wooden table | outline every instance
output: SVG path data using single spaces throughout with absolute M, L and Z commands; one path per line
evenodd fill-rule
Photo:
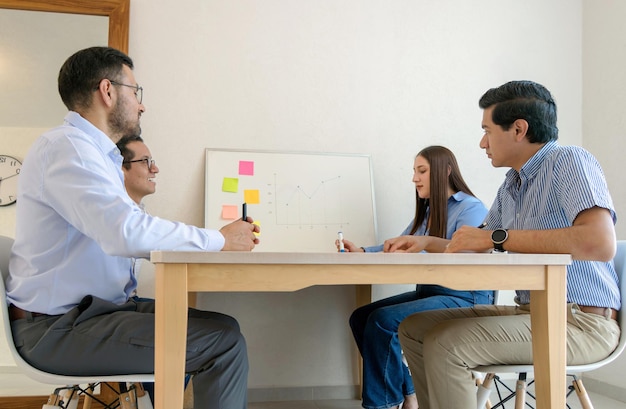
M 266 291 L 271 292 L 294 291 L 317 285 L 357 285 L 359 304 L 369 302 L 371 284 L 438 284 L 455 289 L 472 290 L 505 290 L 524 289 L 531 290 L 531 322 L 533 333 L 533 353 L 535 365 L 535 388 L 538 409 L 565 408 L 566 356 L 566 265 L 571 263 L 570 255 L 502 254 L 429 254 L 341 253 L 198 252 L 152 251 L 150 260 L 156 264 L 156 292 L 155 409 L 179 409 L 183 407 L 183 385 L 187 323 L 188 292 Z

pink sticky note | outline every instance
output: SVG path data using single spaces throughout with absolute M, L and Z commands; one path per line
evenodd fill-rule
M 238 218 L 239 217 L 238 210 L 238 206 L 236 205 L 223 205 L 222 208 L 222 218 L 225 219 L 230 220 L 234 220 Z
M 239 161 L 239 174 L 242 175 L 250 175 L 250 176 L 254 175 L 254 162 L 252 161 L 245 161 L 241 160 L 243 161 Z

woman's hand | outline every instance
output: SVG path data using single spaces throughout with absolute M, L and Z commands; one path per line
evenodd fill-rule
M 343 239 L 344 248 L 345 252 L 365 252 L 362 248 L 357 246 L 353 243 L 345 239 Z M 340 251 L 340 246 L 338 238 L 336 241 L 335 239 L 335 244 L 337 248 L 338 251 Z
M 427 236 L 417 236 L 408 235 L 404 236 L 400 236 L 395 238 L 389 239 L 384 242 L 383 249 L 384 252 L 400 252 L 415 253 L 420 252 L 424 250 L 427 244 Z

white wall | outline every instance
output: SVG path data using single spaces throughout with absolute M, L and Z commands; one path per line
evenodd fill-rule
M 626 239 L 626 225 L 623 221 L 626 216 L 626 187 L 623 168 L 626 149 L 626 116 L 623 111 L 626 106 L 626 74 L 623 69 L 626 64 L 626 38 L 623 18 L 626 14 L 626 3 L 618 0 L 584 0 L 583 5 L 583 136 L 583 144 L 602 162 L 618 214 L 617 233 L 618 239 Z M 622 354 L 615 362 L 591 373 L 586 377 L 611 385 L 626 389 L 626 382 L 623 375 L 623 369 L 626 364 L 626 355 Z
M 489 205 L 505 171 L 492 168 L 479 146 L 481 114 L 476 102 L 485 90 L 513 79 L 531 79 L 545 84 L 553 93 L 559 106 L 559 124 L 562 144 L 583 144 L 599 155 L 614 189 L 617 183 L 618 159 L 602 153 L 598 136 L 612 138 L 609 132 L 596 132 L 607 111 L 583 112 L 583 92 L 594 86 L 582 75 L 590 70 L 587 63 L 583 66 L 583 45 L 596 47 L 593 38 L 583 37 L 583 12 L 613 14 L 618 2 L 515 0 L 429 0 L 385 1 L 359 0 L 300 2 L 281 0 L 256 1 L 162 0 L 131 0 L 130 54 L 136 62 L 136 78 L 144 88 L 143 134 L 161 170 L 157 180 L 157 194 L 147 198 L 147 206 L 153 214 L 202 226 L 204 218 L 204 147 L 221 148 L 369 153 L 373 159 L 380 240 L 399 234 L 412 216 L 414 197 L 411 175 L 413 156 L 429 144 L 445 144 L 457 154 L 464 175 L 477 195 Z M 353 287 L 312 288 L 292 294 L 201 294 L 199 305 L 234 315 L 241 323 L 248 341 L 251 363 L 250 388 L 312 387 L 330 385 L 354 385 L 358 379 L 354 369 L 356 354 L 346 322 L 354 302 Z M 589 31 L 589 18 L 585 18 L 585 36 Z M 588 129 L 593 129 L 594 139 L 586 138 Z M 605 80 L 601 71 L 595 80 Z

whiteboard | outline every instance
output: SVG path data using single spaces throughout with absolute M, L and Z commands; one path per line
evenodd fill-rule
M 225 150 L 208 148 L 206 153 L 205 196 L 205 227 L 216 229 L 241 217 L 242 203 L 247 202 L 247 215 L 261 226 L 260 243 L 254 251 L 324 252 L 337 251 L 334 243 L 340 230 L 346 239 L 356 242 L 376 243 L 377 232 L 371 160 L 369 155 L 328 153 L 309 153 L 243 150 Z

